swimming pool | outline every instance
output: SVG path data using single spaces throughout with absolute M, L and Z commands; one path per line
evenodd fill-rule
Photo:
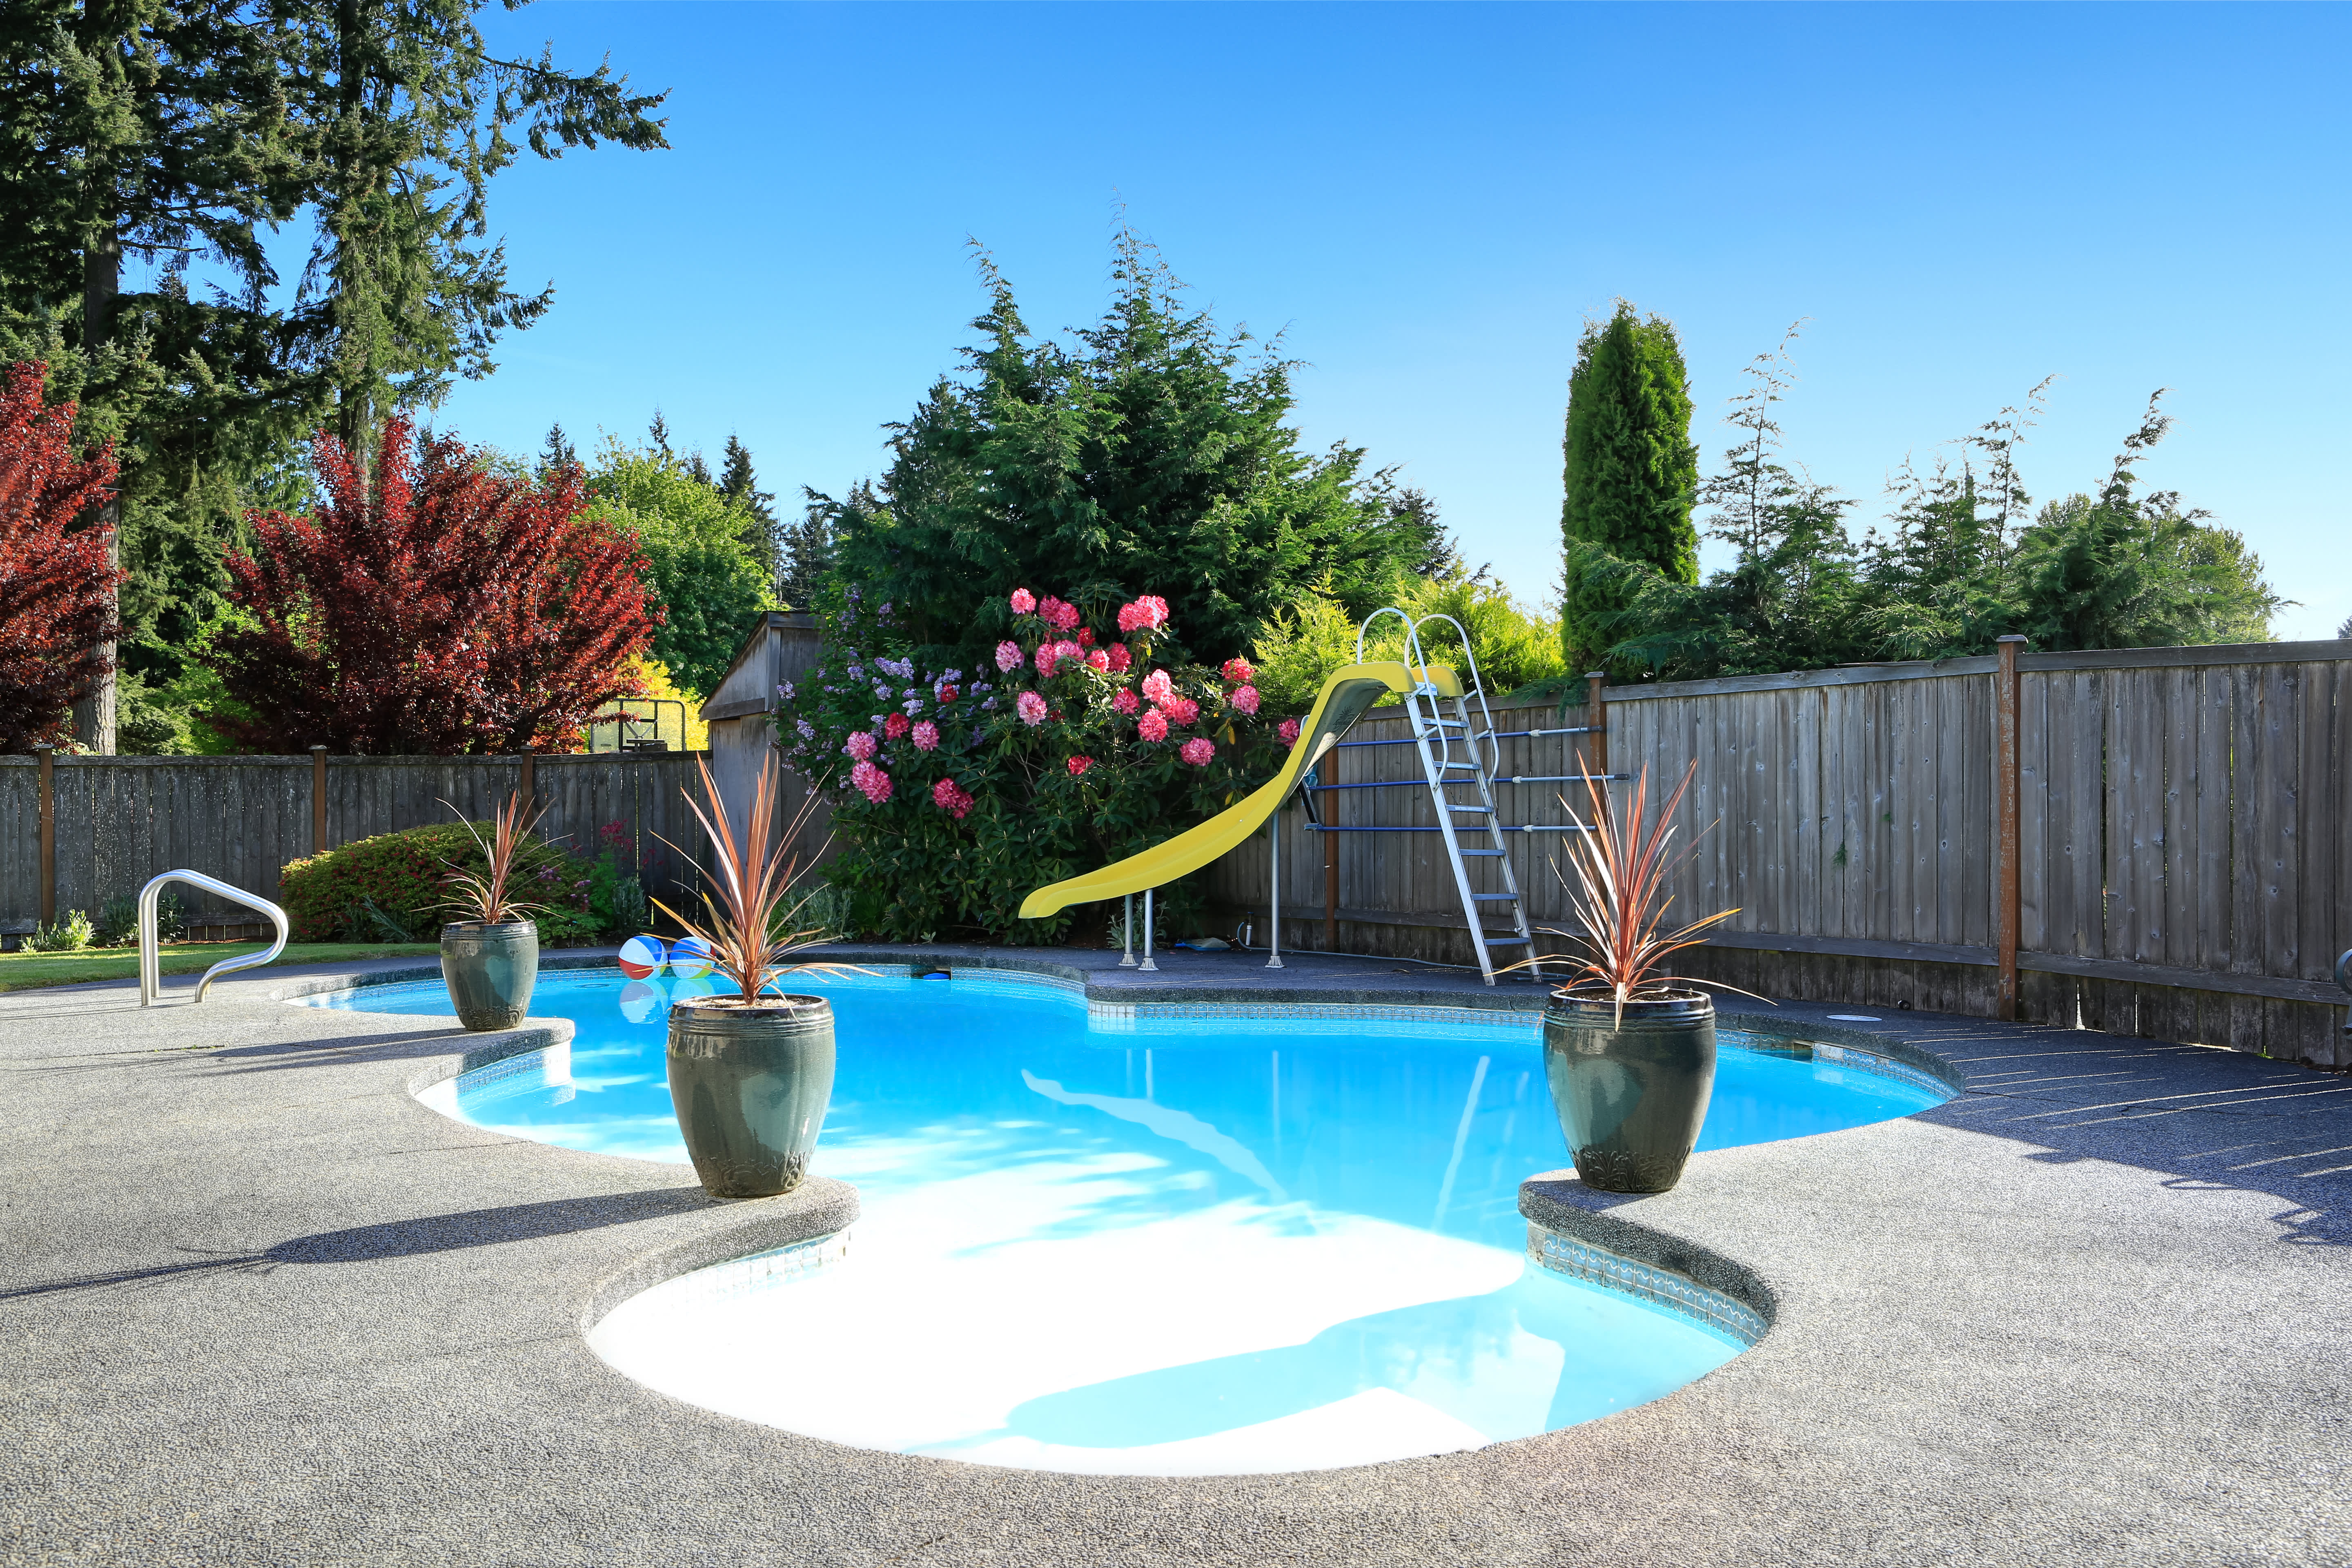
M 1090 1010 L 1080 993 L 1033 978 L 967 971 L 941 980 L 890 973 L 793 984 L 831 997 L 838 1017 L 839 1072 L 814 1169 L 856 1184 L 863 1209 L 854 1235 L 684 1275 L 625 1301 L 593 1328 L 591 1344 L 615 1368 L 665 1393 L 715 1410 L 856 1446 L 1027 1468 L 1130 1474 L 1218 1474 L 1318 1468 L 1460 1449 L 1571 1425 L 1660 1396 L 1738 1354 L 1756 1330 L 1706 1306 L 1675 1310 L 1531 1264 L 1516 1198 L 1523 1178 L 1569 1163 L 1545 1086 L 1534 1018 L 1440 1009 Z M 662 1062 L 669 996 L 710 981 L 635 982 L 599 970 L 542 973 L 532 1013 L 575 1021 L 572 1044 L 436 1086 L 427 1103 L 483 1128 L 576 1148 L 683 1163 Z M 1726 1029 L 1702 1150 L 1826 1131 L 1907 1114 L 1947 1098 L 1929 1085 Z M 312 1005 L 436 1016 L 452 1011 L 438 982 L 333 993 Z

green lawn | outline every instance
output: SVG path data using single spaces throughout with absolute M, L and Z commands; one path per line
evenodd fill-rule
M 137 977 L 137 949 L 132 947 L 53 953 L 0 953 L 0 992 Z M 404 957 L 438 957 L 437 944 L 310 943 L 289 945 L 274 963 L 289 964 Z M 265 951 L 267 942 L 180 943 L 163 948 L 159 958 L 163 974 L 199 973 L 224 957 Z

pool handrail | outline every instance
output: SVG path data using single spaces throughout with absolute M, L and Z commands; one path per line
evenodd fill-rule
M 176 880 L 199 887 L 268 915 L 276 926 L 276 940 L 266 952 L 226 958 L 210 966 L 199 980 L 193 1001 L 202 1003 L 213 980 L 227 973 L 268 964 L 283 952 L 289 939 L 289 917 L 280 906 L 214 878 L 188 869 L 173 869 L 151 879 L 141 890 L 138 904 L 139 977 L 141 1007 L 153 1005 L 160 996 L 160 944 L 157 927 L 158 898 L 163 887 Z

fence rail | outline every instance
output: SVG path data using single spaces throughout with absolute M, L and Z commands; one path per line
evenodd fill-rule
M 2000 661 L 1993 657 L 1606 689 L 1606 758 L 1621 779 L 1648 768 L 1655 795 L 1696 764 L 1683 822 L 1697 840 L 1672 890 L 1677 913 L 1739 909 L 1717 941 L 1688 956 L 1690 972 L 1770 994 L 1996 1015 L 2002 1010 L 2001 869 L 2015 864 L 2015 1015 L 2352 1066 L 2332 964 L 2352 940 L 2352 643 L 2330 642 L 2021 655 L 2016 663 L 2016 831 L 2007 853 L 1998 826 L 2001 769 Z M 1286 943 L 1461 961 L 1468 952 L 1461 917 L 1435 911 L 1450 877 L 1433 835 L 1311 835 L 1294 810 L 1282 826 Z M 1419 791 L 1351 788 L 1318 797 L 1348 825 L 1409 826 L 1428 820 Z M 1547 834 L 1509 848 L 1534 919 L 1557 927 L 1569 918 Z M 1267 851 L 1262 836 L 1211 869 L 1211 896 L 1229 906 L 1264 910 Z M 1591 742 L 1547 735 L 1504 741 L 1502 774 L 1573 773 Z M 1413 776 L 1413 752 L 1376 746 L 1342 753 L 1330 784 L 1383 783 Z M 1572 821 L 1563 784 L 1499 790 L 1506 817 L 1530 825 Z M 1401 738 L 1402 720 L 1376 710 L 1354 739 Z M 1559 724 L 1540 709 L 1497 714 L 1504 731 Z
M 489 757 L 337 757 L 307 756 L 0 758 L 0 924 L 54 919 L 64 910 L 96 911 L 111 897 L 132 894 L 160 869 L 189 868 L 275 900 L 282 866 L 324 847 L 464 816 L 485 819 L 512 790 L 525 787 L 545 806 L 541 830 L 583 854 L 599 851 L 607 824 L 621 825 L 623 857 L 640 875 L 649 894 L 677 906 L 693 873 L 676 846 L 698 847 L 701 836 L 681 791 L 696 784 L 695 753 Z

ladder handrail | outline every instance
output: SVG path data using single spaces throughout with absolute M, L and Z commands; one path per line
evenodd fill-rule
M 139 975 L 141 1006 L 153 1005 L 160 994 L 160 944 L 157 928 L 157 910 L 160 889 L 172 881 L 187 882 L 268 915 L 277 928 L 276 942 L 264 952 L 226 958 L 207 968 L 197 985 L 194 1000 L 201 1004 L 214 980 L 226 973 L 267 964 L 276 959 L 288 944 L 290 930 L 287 914 L 279 905 L 204 874 L 186 869 L 173 869 L 156 876 L 143 886 L 138 900 Z

